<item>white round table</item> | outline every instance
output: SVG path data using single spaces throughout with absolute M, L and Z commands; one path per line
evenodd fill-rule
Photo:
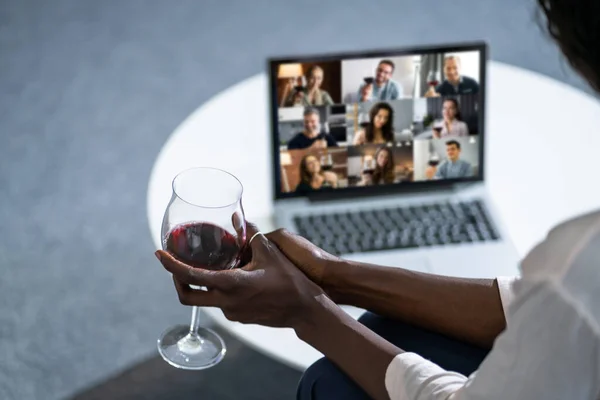
M 488 86 L 486 116 L 486 183 L 521 257 L 555 224 L 564 219 L 600 206 L 600 192 L 595 189 L 597 152 L 600 147 L 600 134 L 597 130 L 600 119 L 600 103 L 592 97 L 562 83 L 532 72 L 497 62 L 490 62 L 488 70 Z M 257 75 L 227 89 L 199 108 L 176 129 L 164 145 L 156 160 L 150 177 L 147 195 L 147 211 L 152 237 L 157 247 L 161 245 L 160 232 L 163 213 L 171 195 L 171 180 L 179 172 L 192 166 L 212 166 L 230 171 L 240 179 L 244 186 L 243 204 L 248 218 L 265 231 L 273 230 L 272 209 L 270 134 L 267 75 Z M 304 370 L 322 355 L 299 339 L 291 329 L 277 329 L 229 322 L 219 309 L 204 309 L 216 323 L 250 346 L 297 369 Z M 356 318 L 358 310 L 349 310 Z

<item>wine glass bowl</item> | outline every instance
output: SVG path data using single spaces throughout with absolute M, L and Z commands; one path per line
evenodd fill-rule
M 372 175 L 374 172 L 376 167 L 375 163 L 375 159 L 372 157 L 364 157 L 362 170 L 363 174 L 365 174 Z
M 182 172 L 174 178 L 172 186 L 173 193 L 164 215 L 161 233 L 163 249 L 180 261 L 192 267 L 213 270 L 221 270 L 238 267 L 246 241 L 246 226 L 244 213 L 241 201 L 243 188 L 238 179 L 228 172 L 213 168 L 192 168 Z M 192 324 L 175 326 L 166 330 L 158 340 L 158 350 L 162 357 L 170 364 L 178 368 L 196 370 L 208 368 L 220 362 L 225 354 L 227 348 L 220 336 L 208 328 L 199 327 L 199 307 L 192 307 Z M 191 286 L 196 290 L 208 289 Z
M 439 71 L 431 70 L 430 70 L 427 76 L 427 84 L 432 87 L 436 87 L 439 85 L 440 81 L 440 75 Z
M 333 161 L 332 156 L 331 154 L 327 154 L 322 156 L 321 157 L 320 161 L 321 167 L 322 171 L 331 171 L 333 168 Z

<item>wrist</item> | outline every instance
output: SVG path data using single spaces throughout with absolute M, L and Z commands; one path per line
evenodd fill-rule
M 334 311 L 335 303 L 326 295 L 322 294 L 311 298 L 304 308 L 300 319 L 298 319 L 292 327 L 299 338 L 304 341 L 309 341 L 311 336 L 321 328 L 325 324 L 331 322 L 331 318 Z
M 342 290 L 340 277 L 342 273 L 348 272 L 350 266 L 348 261 L 338 258 L 327 263 L 327 264 L 323 271 L 322 280 L 321 278 L 320 286 L 335 303 L 340 303 L 342 300 Z

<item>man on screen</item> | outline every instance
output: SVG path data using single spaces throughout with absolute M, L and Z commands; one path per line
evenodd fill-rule
M 439 166 L 435 174 L 435 179 L 447 179 L 471 177 L 473 173 L 471 164 L 466 161 L 460 159 L 461 147 L 459 142 L 451 140 L 446 143 L 446 150 L 448 159 Z
M 310 148 L 315 149 L 320 149 L 330 147 L 338 147 L 336 140 L 331 135 L 320 132 L 320 116 L 318 110 L 311 108 L 307 108 L 304 112 L 304 130 L 293 137 L 288 143 L 288 150 L 294 150 Z
M 445 57 L 444 62 L 444 73 L 445 79 L 441 84 L 434 88 L 432 87 L 425 93 L 425 97 L 452 96 L 467 94 L 475 94 L 479 92 L 479 85 L 476 80 L 470 77 L 461 75 L 461 62 L 459 57 L 454 55 Z
M 376 69 L 374 78 L 370 77 L 365 77 L 365 82 L 360 85 L 358 94 L 360 102 L 390 100 L 394 100 L 402 97 L 403 91 L 399 83 L 391 79 L 393 73 L 395 69 L 395 65 L 393 61 L 385 59 L 380 61 Z

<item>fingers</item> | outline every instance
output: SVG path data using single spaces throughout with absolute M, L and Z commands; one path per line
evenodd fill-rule
M 267 238 L 261 233 L 256 225 L 250 222 L 246 222 L 247 232 L 247 237 L 253 254 L 261 253 L 259 252 L 265 248 L 268 242 Z
M 221 305 L 219 300 L 218 292 L 211 290 L 210 291 L 193 289 L 187 284 L 180 281 L 173 274 L 173 281 L 181 304 L 190 306 L 211 307 L 220 307 Z
M 265 235 L 268 240 L 274 243 L 279 247 L 282 247 L 289 243 L 293 239 L 298 237 L 298 236 L 290 232 L 285 229 L 281 228 L 274 231 L 270 232 Z
M 235 282 L 235 278 L 230 273 L 236 270 L 220 271 L 212 271 L 204 269 L 192 267 L 176 259 L 170 253 L 160 250 L 155 253 L 159 259 L 164 268 L 176 277 L 178 281 L 191 285 L 204 286 L 215 288 L 224 288 L 230 286 Z

